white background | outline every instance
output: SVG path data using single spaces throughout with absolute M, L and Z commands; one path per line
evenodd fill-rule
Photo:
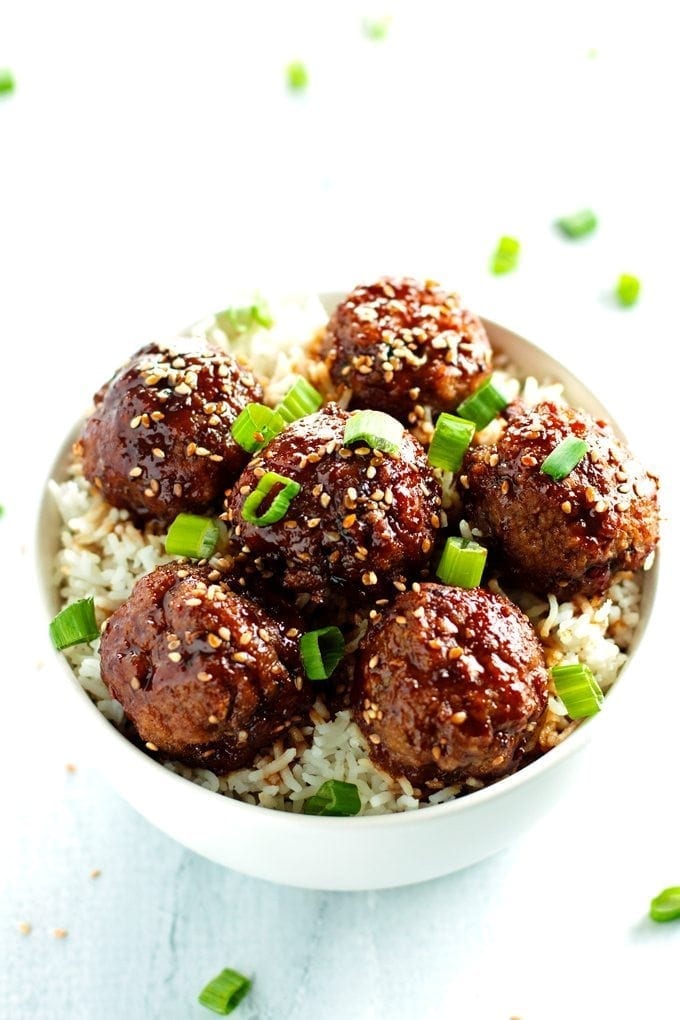
M 0 379 L 2 626 L 0 752 L 3 758 L 3 833 L 0 845 L 0 1016 L 5 1020 L 99 1020 L 208 1017 L 194 999 L 205 981 L 227 964 L 256 975 L 254 992 L 236 1014 L 246 1020 L 459 1018 L 463 1020 L 677 1017 L 680 925 L 654 926 L 645 918 L 649 898 L 665 885 L 680 884 L 677 613 L 671 598 L 670 527 L 666 542 L 666 579 L 638 671 L 591 751 L 590 773 L 529 836 L 491 861 L 426 886 L 369 894 L 325 894 L 278 888 L 228 872 L 181 849 L 134 814 L 79 756 L 79 737 L 50 694 L 58 673 L 37 663 L 43 624 L 32 572 L 32 513 L 53 452 L 100 382 L 135 348 L 223 305 L 235 288 L 336 289 L 389 272 L 431 275 L 461 291 L 472 308 L 529 336 L 581 375 L 623 423 L 635 449 L 665 477 L 665 515 L 672 517 L 672 476 L 677 474 L 677 312 L 680 240 L 677 144 L 678 58 L 670 4 L 447 4 L 185 3 L 4 0 L 0 8 L 0 63 L 16 73 L 17 93 L 0 102 Z M 587 205 L 597 210 L 601 229 L 585 242 L 568 244 L 551 227 L 555 217 Z M 501 233 L 515 234 L 524 245 L 520 270 L 502 279 L 488 274 L 488 257 Z M 640 275 L 644 294 L 635 310 L 616 309 L 609 294 L 620 271 Z M 288 94 L 282 68 L 296 57 L 307 62 L 311 83 L 305 96 Z M 393 9 L 389 38 L 378 44 L 362 36 L 361 18 Z M 26 938 L 17 929 L 24 919 L 34 926 Z

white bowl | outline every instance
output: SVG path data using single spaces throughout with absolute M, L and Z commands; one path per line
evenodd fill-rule
M 407 813 L 352 818 L 316 817 L 265 809 L 217 795 L 174 774 L 134 746 L 107 721 L 80 686 L 64 657 L 55 652 L 52 657 L 54 672 L 60 679 L 61 695 L 82 737 L 82 752 L 99 767 L 119 793 L 149 821 L 187 847 L 216 862 L 252 876 L 299 887 L 334 890 L 359 890 L 385 888 L 425 881 L 471 865 L 507 846 L 548 811 L 569 784 L 576 781 L 588 740 L 606 723 L 610 702 L 635 683 L 638 661 L 630 663 L 607 697 L 603 712 L 578 727 L 564 742 L 513 775 L 461 799 Z M 612 421 L 607 411 L 578 379 L 537 347 L 501 326 L 484 320 L 493 348 L 507 353 L 519 372 L 564 383 L 570 401 Z M 39 581 L 47 616 L 51 619 L 60 607 L 52 576 L 60 525 L 54 501 L 46 494 L 39 509 L 37 552 Z M 658 561 L 645 577 L 640 623 L 631 652 L 635 654 L 651 611 L 657 581 Z M 50 477 L 62 479 L 75 433 L 63 444 Z M 330 311 L 343 295 L 330 293 L 322 299 Z

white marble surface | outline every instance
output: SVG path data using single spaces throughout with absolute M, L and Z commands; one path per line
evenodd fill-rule
M 0 65 L 14 68 L 18 92 L 0 103 L 0 327 L 2 478 L 1 562 L 3 835 L 0 844 L 0 1017 L 4 1020 L 178 1020 L 209 1015 L 195 1001 L 203 982 L 228 964 L 255 976 L 254 990 L 235 1015 L 249 1020 L 461 1018 L 467 1020 L 676 1017 L 680 925 L 654 926 L 645 917 L 650 895 L 680 880 L 677 723 L 680 702 L 670 570 L 648 640 L 647 662 L 592 749 L 590 773 L 523 842 L 475 868 L 420 887 L 369 894 L 326 894 L 278 888 L 230 873 L 181 849 L 135 815 L 79 756 L 79 739 L 66 717 L 44 707 L 56 675 L 37 661 L 30 516 L 53 448 L 94 389 L 129 351 L 155 333 L 169 333 L 218 305 L 235 286 L 329 289 L 389 271 L 431 274 L 460 289 L 473 307 L 538 341 L 584 376 L 633 435 L 635 448 L 664 473 L 668 516 L 677 469 L 672 356 L 677 347 L 678 164 L 674 149 L 678 72 L 668 4 L 396 4 L 390 36 L 378 46 L 362 38 L 359 24 L 369 5 L 174 3 L 5 1 L 0 10 Z M 602 218 L 598 235 L 580 245 L 566 245 L 550 227 L 555 216 L 591 204 Z M 522 268 L 507 278 L 492 278 L 485 267 L 498 235 L 508 232 L 524 242 Z M 622 270 L 640 274 L 645 290 L 636 310 L 613 308 L 606 294 Z M 297 56 L 309 63 L 309 94 L 291 97 L 283 86 L 282 67 Z

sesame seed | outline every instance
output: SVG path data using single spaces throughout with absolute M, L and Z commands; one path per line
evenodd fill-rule
M 342 523 L 342 527 L 345 529 L 349 529 L 355 524 L 356 520 L 356 514 L 351 513 L 345 516 Z
M 462 648 L 458 646 L 450 647 L 447 655 L 448 659 L 452 660 L 457 660 L 462 656 L 463 652 Z
M 218 454 L 211 454 L 209 458 L 211 461 L 216 462 L 218 463 L 223 461 L 223 456 Z
M 201 682 L 206 683 L 204 682 L 209 682 L 212 678 L 212 674 L 206 671 L 201 671 L 197 673 L 197 679 Z
M 186 445 L 186 455 L 191 456 L 195 453 L 196 449 L 196 443 L 191 442 Z
M 432 546 L 432 541 L 427 537 L 421 542 L 421 548 L 424 553 L 428 553 Z
M 505 495 L 509 492 L 510 487 L 510 483 L 507 479 L 503 480 L 503 481 L 501 485 L 501 492 L 504 496 Z
M 291 519 L 284 521 L 283 525 L 284 529 L 293 530 L 298 527 L 298 521 Z
M 129 471 L 129 477 L 133 477 L 133 478 L 141 476 L 142 472 L 142 468 L 140 466 L 136 466 Z
M 374 734 L 370 734 L 369 739 L 374 745 L 376 745 L 380 744 L 381 740 L 380 736 L 378 734 L 372 733 Z
M 238 734 L 238 742 L 241 743 L 245 743 L 247 740 L 248 736 L 247 731 L 243 730 L 241 730 Z
M 419 582 L 413 582 L 411 587 L 413 592 L 418 593 L 420 593 L 421 589 L 421 586 Z
M 369 668 L 373 669 L 377 665 L 379 660 L 379 656 L 376 654 L 377 655 L 373 655 L 369 661 Z
M 331 499 L 330 494 L 323 492 L 319 498 L 319 502 L 324 509 L 330 505 Z
M 529 467 L 533 467 L 537 464 L 537 460 L 532 454 L 526 454 L 521 457 L 521 461 L 522 465 Z
M 182 485 L 179 483 L 174 483 L 173 488 L 173 494 L 178 497 L 182 497 Z
M 221 639 L 217 635 L 213 633 L 209 633 L 207 637 L 207 642 L 214 650 L 220 647 L 222 643 Z
M 428 646 L 434 650 L 438 650 L 442 648 L 442 643 L 438 638 L 433 638 L 428 641 Z
M 197 447 L 195 452 L 197 456 L 201 457 L 210 456 L 210 451 L 204 447 Z
M 309 529 L 317 527 L 320 523 L 321 518 L 315 517 L 317 518 L 311 518 L 307 520 L 307 525 Z
M 431 750 L 432 756 L 435 761 L 439 761 L 441 757 L 442 752 L 440 746 L 434 745 Z
M 596 504 L 594 509 L 596 513 L 601 514 L 605 512 L 607 508 L 607 503 L 603 500 L 599 500 Z
M 154 495 L 154 491 L 152 488 L 148 487 L 144 489 L 144 495 L 148 498 L 152 498 Z
M 130 429 L 137 429 L 140 424 L 141 420 L 141 416 L 134 416 L 130 421 Z
M 566 514 L 570 514 L 572 511 L 572 505 L 569 500 L 565 500 L 561 505 L 562 511 Z
M 499 462 L 499 455 L 496 453 L 492 453 L 489 457 L 489 466 L 493 467 L 497 466 Z
M 178 663 L 182 661 L 181 653 L 174 651 L 168 653 L 169 660 L 175 663 Z
M 406 585 L 402 582 L 397 580 L 393 580 L 393 586 L 400 592 L 406 591 Z
M 294 627 L 290 627 L 286 632 L 286 636 L 292 638 L 296 638 L 299 634 L 299 630 Z
M 414 610 L 412 614 L 414 617 L 419 619 L 424 617 L 425 613 L 424 606 L 420 605 Z
M 30 923 L 24 921 L 19 923 L 18 928 L 22 935 L 26 935 L 30 934 L 32 930 L 32 927 Z
M 374 571 L 370 571 L 362 574 L 362 583 L 368 586 L 377 584 L 378 577 Z
M 164 413 L 158 410 L 152 411 L 150 416 L 153 421 L 158 422 L 164 420 L 165 416 Z
M 53 936 L 57 939 L 65 939 L 68 935 L 68 930 L 61 928 L 56 928 L 53 932 Z
M 402 616 L 403 615 L 398 615 L 395 619 L 396 623 L 401 626 L 405 626 L 407 622 L 406 617 Z
M 202 605 L 202 599 L 193 597 L 186 600 L 185 605 L 193 607 Z
M 231 639 L 231 632 L 227 627 L 221 626 L 218 630 L 219 635 L 225 642 L 229 642 Z
M 245 652 L 236 652 L 232 654 L 231 658 L 234 662 L 241 663 L 245 663 L 249 661 L 250 656 Z
M 592 486 L 588 486 L 585 491 L 585 497 L 588 503 L 594 503 L 596 500 L 596 491 Z
M 463 488 L 468 489 L 469 487 L 469 480 L 467 475 L 461 475 L 459 479 L 460 483 Z
M 239 493 L 243 495 L 247 495 L 251 490 L 251 486 L 249 485 L 244 485 L 239 488 Z
M 253 636 L 251 632 L 248 631 L 239 636 L 239 645 L 244 647 L 250 644 L 252 640 Z
M 139 679 L 137 677 L 133 677 L 130 681 L 130 686 L 132 690 L 139 690 L 141 686 Z
M 156 752 L 159 750 L 156 744 L 150 741 L 148 741 L 145 745 L 147 749 Z
M 190 387 L 185 382 L 181 382 L 181 383 L 174 387 L 174 392 L 179 395 L 189 395 L 192 391 Z
M 218 717 L 213 714 L 211 714 L 208 718 L 208 722 L 211 724 L 216 724 L 219 722 Z
M 464 709 L 452 714 L 451 719 L 454 724 L 459 725 L 465 722 L 467 718 L 467 713 Z
M 165 454 L 163 450 L 157 447 L 152 449 L 153 456 L 159 459 L 165 459 Z
M 370 499 L 375 502 L 381 502 L 385 496 L 385 492 L 381 489 L 377 489 L 370 495 Z

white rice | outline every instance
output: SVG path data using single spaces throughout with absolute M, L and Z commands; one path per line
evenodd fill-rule
M 165 767 L 212 791 L 257 805 L 295 812 L 302 811 L 304 803 L 328 778 L 352 782 L 358 789 L 364 815 L 407 811 L 442 802 L 483 784 L 475 780 L 447 787 L 420 799 L 407 778 L 393 779 L 370 762 L 366 740 L 346 710 L 331 718 L 325 705 L 317 700 L 306 726 L 291 729 L 284 740 L 259 754 L 252 766 L 221 777 L 207 769 L 191 768 L 173 761 Z M 59 551 L 56 561 L 55 583 L 65 604 L 93 594 L 98 620 L 102 624 L 129 595 L 138 578 L 173 558 L 164 553 L 163 538 L 148 527 L 142 532 L 131 523 L 127 511 L 111 508 L 83 477 L 78 460 L 72 462 L 67 481 L 49 483 L 62 520 Z M 553 594 L 544 601 L 526 592 L 510 593 L 532 622 L 544 646 L 548 665 L 581 661 L 588 665 L 604 691 L 610 688 L 627 660 L 626 651 L 638 622 L 641 588 L 635 577 L 627 573 L 615 579 L 605 598 L 589 600 L 582 597 L 560 603 Z M 266 382 L 267 401 L 274 403 L 284 395 L 296 374 L 308 370 L 307 349 L 327 317 L 318 299 L 303 296 L 270 305 L 275 322 L 271 330 L 258 329 L 241 335 L 235 345 L 208 319 L 190 331 L 197 336 L 209 333 L 213 340 L 248 357 L 256 373 Z M 100 710 L 114 725 L 122 728 L 125 722 L 122 706 L 110 697 L 100 675 L 99 640 L 66 650 L 66 656 L 78 680 Z M 541 734 L 541 746 L 546 749 L 561 741 L 576 725 L 568 719 L 564 706 L 554 692 L 550 699 L 548 717 Z M 523 398 L 533 405 L 542 399 L 562 399 L 560 384 L 541 385 L 529 376 L 521 385 Z M 446 507 L 456 506 L 458 499 L 451 475 L 441 474 Z M 463 520 L 460 532 L 473 539 L 477 533 Z M 357 633 L 348 650 L 353 651 L 366 630 L 366 624 Z M 483 437 L 488 440 L 495 426 L 491 425 Z M 497 581 L 488 585 L 499 592 Z M 319 383 L 319 368 L 312 378 Z

